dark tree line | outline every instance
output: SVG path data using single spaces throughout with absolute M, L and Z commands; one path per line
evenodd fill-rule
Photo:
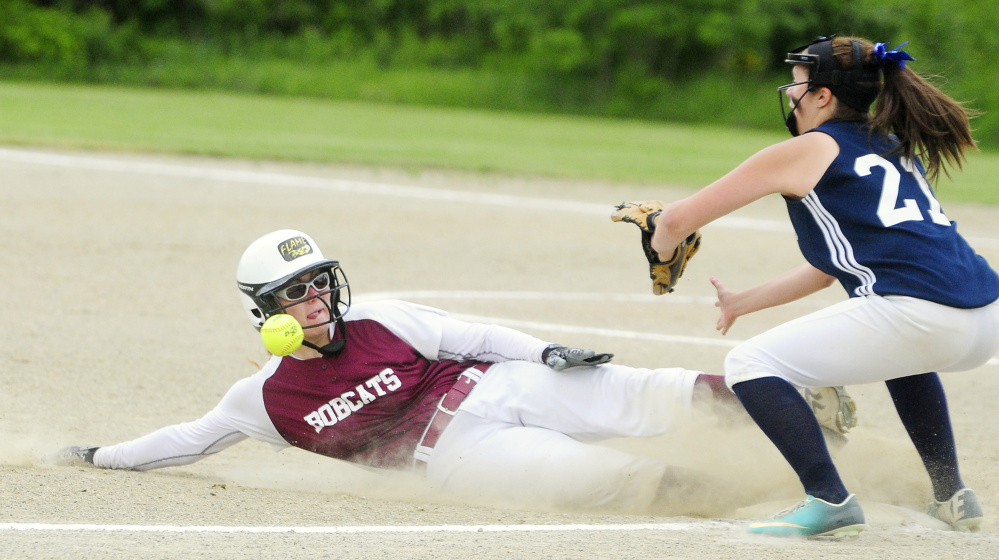
M 919 71 L 948 75 L 951 90 L 988 114 L 999 103 L 994 85 L 999 69 L 992 54 L 999 43 L 993 31 L 997 21 L 993 6 L 977 0 L 885 0 L 881 2 L 829 2 L 825 0 L 464 0 L 6 0 L 0 4 L 0 68 L 36 68 L 34 75 L 58 79 L 114 81 L 116 76 L 136 76 L 115 68 L 140 68 L 168 61 L 171 57 L 265 59 L 317 67 L 328 61 L 368 60 L 381 69 L 424 67 L 442 70 L 482 70 L 520 75 L 529 85 L 522 94 L 569 100 L 567 109 L 605 106 L 612 97 L 632 97 L 623 106 L 641 114 L 641 99 L 668 86 L 701 80 L 706 76 L 750 82 L 787 72 L 782 63 L 786 50 L 821 34 L 854 34 L 895 43 L 906 39 L 919 60 Z M 987 133 L 999 140 L 999 122 L 987 115 L 983 120 Z

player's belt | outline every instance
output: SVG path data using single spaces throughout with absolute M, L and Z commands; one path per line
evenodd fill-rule
M 415 461 L 414 468 L 418 470 L 424 470 L 431 454 L 441 435 L 452 419 L 459 407 L 491 364 L 479 364 L 464 371 L 457 379 L 455 384 L 441 399 L 414 453 Z

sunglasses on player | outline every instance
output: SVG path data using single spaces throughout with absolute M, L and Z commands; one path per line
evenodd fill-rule
M 302 300 L 308 295 L 310 287 L 315 289 L 317 292 L 321 292 L 329 288 L 331 281 L 330 272 L 325 272 L 320 274 L 308 282 L 303 282 L 290 285 L 275 292 L 275 295 L 280 298 L 292 302 Z

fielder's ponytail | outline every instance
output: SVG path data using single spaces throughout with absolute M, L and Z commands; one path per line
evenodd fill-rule
M 976 144 L 971 135 L 969 116 L 963 105 L 943 93 L 909 68 L 887 60 L 883 67 L 883 86 L 875 104 L 875 109 L 870 122 L 873 131 L 888 134 L 894 134 L 900 142 L 899 149 L 904 156 L 911 160 L 918 156 L 925 166 L 927 179 L 932 183 L 938 179 L 940 171 L 950 177 L 947 167 L 955 164 L 959 170 L 965 157 L 965 148 L 976 148 Z

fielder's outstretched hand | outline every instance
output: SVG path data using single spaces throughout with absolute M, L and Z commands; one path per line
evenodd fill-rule
M 564 347 L 556 344 L 552 344 L 545 349 L 542 354 L 542 361 L 554 370 L 559 371 L 578 366 L 593 366 L 609 362 L 612 358 L 614 354 L 606 353 L 597 354 L 593 350 Z
M 719 308 L 720 314 L 716 324 L 716 330 L 720 331 L 722 335 L 726 334 L 739 315 L 735 308 L 735 295 L 720 281 L 711 276 L 710 281 L 715 288 L 717 293 L 717 299 L 715 306 Z

